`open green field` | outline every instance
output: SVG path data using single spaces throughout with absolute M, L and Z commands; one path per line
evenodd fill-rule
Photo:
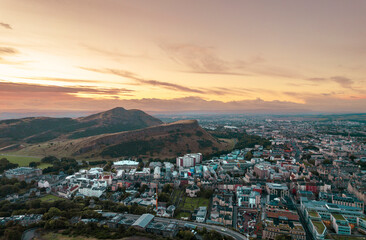
M 49 194 L 50 195 L 47 195 L 43 197 L 40 198 L 41 201 L 48 202 L 52 202 L 57 200 L 61 200 L 62 198 Z
M 182 210 L 187 210 L 192 211 L 197 208 L 201 206 L 205 206 L 208 207 L 209 203 L 209 199 L 203 198 L 194 198 L 186 197 L 184 203 L 182 207 Z
M 0 154 L 0 158 L 5 158 L 9 160 L 10 162 L 19 164 L 19 166 L 29 166 L 29 163 L 32 162 L 40 162 L 41 158 L 42 157 L 24 156 L 16 155 L 4 154 Z M 42 164 L 38 167 L 42 169 L 43 169 L 53 165 L 46 163 L 40 163 Z

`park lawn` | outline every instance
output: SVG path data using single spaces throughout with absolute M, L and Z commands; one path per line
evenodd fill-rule
M 40 198 L 41 201 L 48 202 L 52 202 L 58 200 L 62 200 L 62 198 L 49 194 L 50 195 L 47 195 L 43 197 Z
M 66 235 L 64 235 L 57 233 L 49 233 L 47 234 L 42 236 L 42 239 L 47 240 L 84 240 L 88 239 L 92 240 L 96 240 L 96 238 L 91 238 L 80 236 L 74 237 L 70 237 Z
M 41 158 L 42 157 L 26 156 L 20 156 L 14 155 L 0 154 L 0 158 L 4 158 L 8 159 L 11 163 L 14 163 L 19 164 L 20 167 L 28 167 L 30 162 L 40 162 Z M 42 169 L 43 169 L 53 165 L 51 164 L 45 163 L 41 163 L 38 167 Z
M 189 219 L 190 215 L 190 214 L 186 212 L 180 212 L 176 217 L 177 219 L 181 219 L 183 217 L 188 217 Z
M 186 197 L 184 204 L 182 208 L 183 210 L 187 210 L 192 211 L 201 206 L 204 206 L 208 207 L 209 203 L 209 199 L 203 198 L 194 198 Z

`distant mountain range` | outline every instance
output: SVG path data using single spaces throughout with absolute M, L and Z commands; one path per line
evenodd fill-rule
M 165 124 L 160 120 L 151 116 L 140 110 L 129 110 L 119 107 L 103 112 L 80 118 L 57 118 L 35 117 L 0 121 L 0 151 L 14 151 L 18 154 L 40 156 L 54 155 L 60 157 L 72 156 L 86 158 L 111 158 L 134 156 L 140 156 L 158 158 L 169 158 L 189 152 L 196 152 L 211 153 L 212 151 L 223 150 L 227 148 L 227 144 L 216 139 L 200 127 L 195 120 L 180 121 L 173 123 Z

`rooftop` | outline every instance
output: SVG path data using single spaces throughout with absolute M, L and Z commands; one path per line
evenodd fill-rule
M 137 161 L 127 160 L 123 160 L 115 162 L 113 164 L 118 166 L 129 165 L 136 165 L 136 167 L 139 163 Z
M 313 225 L 315 226 L 316 230 L 319 234 L 322 234 L 324 232 L 325 228 L 324 224 L 320 221 L 312 220 Z
M 135 221 L 136 222 L 131 225 L 134 226 L 138 226 L 142 228 L 146 228 L 147 225 L 154 219 L 154 215 L 150 214 L 144 214 L 142 215 Z
M 319 216 L 318 212 L 317 212 L 313 210 L 312 210 L 308 212 L 311 217 L 318 218 Z
M 332 214 L 335 219 L 338 220 L 344 220 L 342 221 L 347 220 L 340 214 L 336 214 L 334 213 Z

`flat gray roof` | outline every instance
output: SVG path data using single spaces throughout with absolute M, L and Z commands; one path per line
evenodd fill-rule
M 136 222 L 131 225 L 134 226 L 138 226 L 142 228 L 146 228 L 147 225 L 154 219 L 154 215 L 150 214 L 144 214 L 142 215 L 135 221 Z

